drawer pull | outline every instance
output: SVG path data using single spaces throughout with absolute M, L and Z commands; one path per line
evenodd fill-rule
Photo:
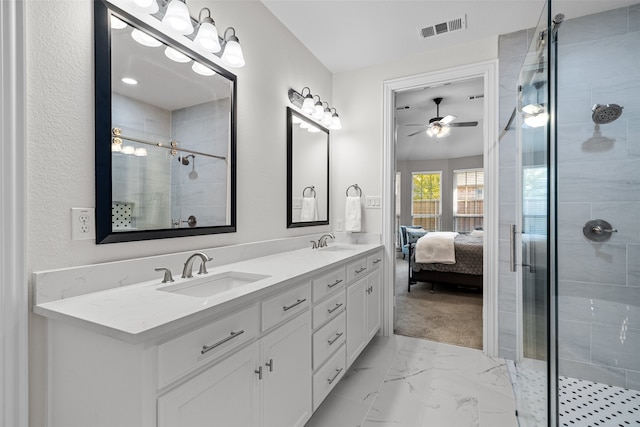
M 343 370 L 341 367 L 340 369 L 336 369 L 336 371 L 335 375 L 331 378 L 327 379 L 328 383 L 331 384 L 332 384 L 342 371 Z
M 257 370 L 254 371 L 254 373 L 258 374 L 258 379 L 261 380 L 262 380 L 262 366 L 259 366 Z
M 246 331 L 242 330 L 241 330 L 237 332 L 231 332 L 229 336 L 223 339 L 216 343 L 209 346 L 203 346 L 201 353 L 203 355 L 209 351 L 221 345 L 242 334 Z
M 377 264 L 377 263 L 381 262 L 381 259 L 375 259 L 377 260 L 373 261 L 373 264 Z
M 304 299 L 298 299 L 296 302 L 289 306 L 283 306 L 283 310 L 286 311 L 287 311 L 301 304 L 306 301 L 306 298 L 302 298 Z
M 359 274 L 366 270 L 366 267 L 363 267 L 357 270 L 354 271 L 356 272 L 354 273 Z
M 335 339 L 332 339 L 328 340 L 328 344 L 331 345 L 332 345 L 345 333 L 341 332 L 339 334 L 338 332 L 334 338 Z
M 328 288 L 331 288 L 337 285 L 343 281 L 342 279 L 338 279 L 332 284 L 327 284 Z
M 273 370 L 273 359 L 269 359 L 269 362 L 265 363 L 266 364 L 264 365 L 269 367 L 269 371 L 272 372 Z
M 328 313 L 330 314 L 334 312 L 341 307 L 342 307 L 343 304 L 342 303 L 338 303 L 337 305 L 330 309 L 328 309 Z

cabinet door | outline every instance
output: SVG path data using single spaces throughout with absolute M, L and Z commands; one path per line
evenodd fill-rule
M 312 412 L 312 371 L 311 348 L 312 331 L 311 326 L 311 311 L 307 312 L 285 324 L 261 339 L 263 379 L 262 383 L 263 419 L 263 427 L 298 426 L 302 427 L 310 417 Z
M 377 269 L 372 272 L 367 279 L 368 283 L 367 290 L 367 342 L 375 335 L 381 326 L 381 269 Z
M 347 367 L 349 367 L 365 347 L 367 340 L 367 304 L 366 291 L 368 284 L 367 278 L 362 278 L 347 287 Z
M 245 427 L 250 426 L 259 426 L 259 396 L 258 377 L 255 371 L 258 365 L 259 346 L 257 342 L 236 353 L 205 371 L 178 387 L 158 398 L 158 427 L 178 427 L 212 425 Z

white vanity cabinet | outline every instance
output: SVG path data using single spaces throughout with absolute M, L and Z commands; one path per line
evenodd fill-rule
M 380 267 L 382 263 L 382 251 L 377 251 L 376 253 L 349 263 L 347 267 L 347 274 L 350 279 L 346 289 L 347 303 L 347 366 L 351 365 L 381 327 L 381 282 L 382 272 Z

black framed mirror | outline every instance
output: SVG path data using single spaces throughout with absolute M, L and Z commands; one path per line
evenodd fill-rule
M 177 42 L 136 17 L 103 0 L 94 0 L 95 88 L 96 244 L 232 232 L 236 232 L 236 76 L 195 51 Z
M 287 228 L 303 227 L 329 224 L 329 151 L 330 135 L 328 129 L 287 106 Z

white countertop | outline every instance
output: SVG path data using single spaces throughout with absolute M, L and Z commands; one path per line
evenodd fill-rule
M 127 342 L 136 344 L 157 338 L 233 307 L 289 285 L 297 285 L 306 277 L 319 270 L 355 257 L 366 254 L 382 246 L 378 244 L 337 244 L 348 249 L 340 251 L 301 249 L 209 268 L 209 276 L 230 271 L 266 275 L 270 277 L 207 297 L 195 297 L 157 290 L 164 287 L 202 278 L 196 274 L 199 260 L 194 264 L 194 279 L 182 279 L 179 272 L 173 271 L 175 282 L 161 284 L 161 278 L 144 282 L 35 305 L 34 312 L 50 319 L 66 321 Z

